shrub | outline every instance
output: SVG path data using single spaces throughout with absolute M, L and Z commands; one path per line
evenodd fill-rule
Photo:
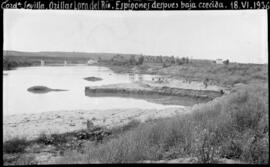
M 21 138 L 15 137 L 17 138 L 14 138 L 3 143 L 3 152 L 6 153 L 19 153 L 24 152 L 25 149 L 28 145 L 29 144 L 25 138 Z
M 227 109 L 230 113 L 232 118 L 233 127 L 234 126 L 238 129 L 236 130 L 242 131 L 248 128 L 254 129 L 254 130 L 258 127 L 260 120 L 264 118 L 268 112 L 266 106 L 267 108 L 266 103 L 262 100 L 260 96 L 257 96 L 256 92 L 253 92 L 250 88 L 249 92 L 246 90 L 241 91 L 237 93 L 237 97 L 234 97 L 234 99 L 228 107 Z
M 220 148 L 215 141 L 215 133 L 211 132 L 206 129 L 202 130 L 196 132 L 195 137 L 194 148 L 195 154 L 198 159 L 198 162 L 201 163 L 215 163 L 217 158 L 219 155 Z
M 37 143 L 47 144 L 45 145 L 49 144 L 52 144 L 53 143 L 53 139 L 48 135 L 44 133 L 41 133 L 37 139 L 36 138 Z
M 243 149 L 243 153 L 242 153 L 240 158 L 250 163 L 259 164 L 264 164 L 269 163 L 269 138 L 268 133 L 267 133 L 262 136 L 261 136 L 257 134 L 249 133 L 244 135 L 247 140 L 243 146 L 242 151 Z
M 65 135 L 60 135 L 62 134 L 58 135 L 60 134 L 51 134 L 51 136 L 53 140 L 53 144 L 58 145 L 60 145 L 67 142 L 67 139 Z
M 47 145 L 51 145 L 49 144 L 56 145 L 60 145 L 67 142 L 67 139 L 65 135 L 63 134 L 47 134 L 41 133 L 43 134 L 39 134 L 41 135 L 36 139 L 37 143 L 41 143 Z

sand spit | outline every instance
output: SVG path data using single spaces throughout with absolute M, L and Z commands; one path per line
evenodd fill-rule
M 20 137 L 25 137 L 28 139 L 33 139 L 37 137 L 42 133 L 50 134 L 51 133 L 63 133 L 87 128 L 86 127 L 87 120 L 91 120 L 96 125 L 110 127 L 122 125 L 134 119 L 143 121 L 149 119 L 153 119 L 161 117 L 165 117 L 183 113 L 190 111 L 190 107 L 174 107 L 172 108 L 167 108 L 159 110 L 155 109 L 122 109 L 100 110 L 92 110 L 60 111 L 56 111 L 46 112 L 35 114 L 24 114 L 10 115 L 4 116 L 3 127 L 3 140 L 5 141 L 17 136 Z

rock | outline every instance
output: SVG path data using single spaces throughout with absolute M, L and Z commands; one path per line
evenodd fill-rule
M 92 82 L 97 81 L 103 80 L 101 79 L 103 78 L 94 77 L 85 77 L 87 78 L 83 78 L 88 81 L 94 81 Z

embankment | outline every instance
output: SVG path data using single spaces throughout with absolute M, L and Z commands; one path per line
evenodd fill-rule
M 110 85 L 95 87 L 85 87 L 85 96 L 96 97 L 110 96 L 117 97 L 124 97 L 139 98 L 158 103 L 176 105 L 181 105 L 190 106 L 202 102 L 206 102 L 211 100 L 222 95 L 219 91 L 209 90 L 204 90 L 186 89 L 167 87 L 166 86 L 162 87 L 152 87 L 148 85 L 128 84 L 119 84 L 115 85 Z

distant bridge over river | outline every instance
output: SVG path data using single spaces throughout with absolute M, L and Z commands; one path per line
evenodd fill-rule
M 88 65 L 95 64 L 98 62 L 94 60 L 90 60 L 84 63 L 71 63 L 67 61 L 63 61 L 63 63 L 59 63 L 45 62 L 44 60 L 40 60 L 40 66 L 69 66 L 84 65 Z

